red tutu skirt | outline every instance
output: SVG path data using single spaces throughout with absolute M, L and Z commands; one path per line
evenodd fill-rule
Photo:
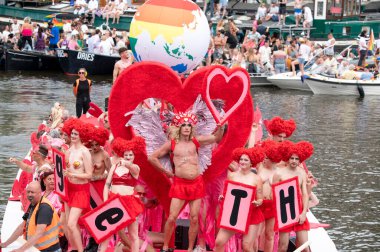
M 90 185 L 89 183 L 81 184 L 76 184 L 72 183 L 68 180 L 67 179 L 68 195 L 68 206 L 83 209 L 89 209 L 90 207 Z
M 264 221 L 265 221 L 264 215 L 263 214 L 260 209 L 260 208 L 253 206 L 251 212 L 249 223 L 249 225 L 256 225 Z
M 280 229 L 279 232 L 283 232 L 288 233 L 292 231 L 296 232 L 301 231 L 309 231 L 310 229 L 310 224 L 307 218 L 306 218 L 305 222 L 302 225 L 297 223 L 289 227 Z
M 140 199 L 134 196 L 135 195 L 131 195 L 121 196 L 120 194 L 120 196 L 122 200 L 125 204 L 127 208 L 128 213 L 132 219 L 136 219 L 136 217 L 144 211 L 144 206 Z M 111 192 L 109 192 L 109 197 L 111 197 L 118 194 L 116 194 Z
M 172 198 L 177 198 L 183 200 L 190 201 L 203 198 L 205 195 L 205 188 L 203 178 L 202 176 L 199 176 L 193 180 L 190 180 L 177 177 L 174 177 L 174 180 L 169 192 L 169 197 Z
M 261 210 L 265 218 L 265 220 L 275 217 L 276 212 L 275 211 L 275 206 L 273 200 L 263 200 L 263 204 L 260 206 L 260 210 Z

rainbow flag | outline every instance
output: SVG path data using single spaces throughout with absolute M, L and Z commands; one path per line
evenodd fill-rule
M 368 50 L 372 51 L 374 48 L 374 40 L 375 42 L 374 36 L 373 29 L 371 29 L 370 36 L 368 44 Z

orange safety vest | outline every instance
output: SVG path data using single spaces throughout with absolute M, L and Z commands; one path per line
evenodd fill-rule
M 79 81 L 81 80 L 77 79 L 76 80 L 76 84 L 73 88 L 73 92 L 76 98 L 77 95 L 77 92 L 79 84 Z M 92 81 L 89 79 L 87 79 L 89 86 L 89 93 L 91 90 Z
M 34 235 L 36 231 L 37 222 L 36 217 L 40 204 L 44 203 L 49 205 L 53 211 L 53 217 L 50 225 L 46 227 L 43 234 L 34 246 L 39 250 L 46 249 L 58 243 L 59 243 L 59 238 L 60 232 L 62 228 L 59 217 L 54 208 L 49 201 L 44 196 L 41 201 L 37 205 L 34 209 L 27 226 L 26 227 L 24 232 L 24 236 L 25 240 Z

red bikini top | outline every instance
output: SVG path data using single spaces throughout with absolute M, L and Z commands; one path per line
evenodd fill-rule
M 134 187 L 137 185 L 137 179 L 136 179 L 132 176 L 130 172 L 126 173 L 128 174 L 124 174 L 121 176 L 119 176 L 115 171 L 112 176 L 112 184 L 115 185 L 122 185 Z

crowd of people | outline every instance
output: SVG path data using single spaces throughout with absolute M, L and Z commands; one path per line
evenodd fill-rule
M 83 118 L 71 117 L 66 109 L 57 102 L 52 109 L 48 124 L 41 124 L 31 138 L 32 147 L 30 163 L 12 157 L 9 161 L 31 175 L 31 181 L 26 188 L 26 200 L 21 200 L 25 211 L 24 220 L 7 240 L 0 243 L 0 247 L 7 247 L 23 233 L 26 243 L 14 251 L 23 251 L 33 245 L 41 251 L 106 251 L 108 247 L 115 251 L 154 251 L 153 247 L 161 247 L 163 252 L 173 251 L 171 240 L 176 220 L 184 206 L 189 202 L 188 215 L 190 220 L 189 239 L 189 251 L 206 251 L 206 245 L 212 245 L 202 232 L 207 232 L 204 228 L 199 230 L 200 222 L 206 221 L 204 215 L 207 211 L 200 211 L 201 204 L 205 208 L 206 187 L 199 169 L 197 149 L 201 146 L 217 144 L 222 138 L 225 128 L 220 126 L 210 135 L 195 135 L 194 129 L 198 121 L 198 117 L 190 112 L 175 114 L 171 122 L 167 122 L 171 132 L 166 143 L 146 157 L 145 140 L 138 135 L 129 140 L 113 137 L 110 129 L 107 112 L 102 113 L 95 122 L 87 123 Z M 244 251 L 273 251 L 273 247 L 278 238 L 278 251 L 287 251 L 290 231 L 296 231 L 297 247 L 308 240 L 307 231 L 311 228 L 306 217 L 306 210 L 319 203 L 312 190 L 317 182 L 303 162 L 312 155 L 313 147 L 311 143 L 303 141 L 296 143 L 287 140 L 294 132 L 296 125 L 292 119 L 286 120 L 279 117 L 264 122 L 268 133 L 268 140 L 255 139 L 256 131 L 260 125 L 254 124 L 249 138 L 245 147 L 234 150 L 228 172 L 220 182 L 233 181 L 256 187 L 256 193 L 250 216 L 248 234 L 241 236 L 235 236 L 235 232 L 217 227 L 219 208 L 215 207 L 213 221 L 207 224 L 218 230 L 213 238 L 214 251 L 224 251 L 226 243 L 235 243 L 235 248 L 241 246 Z M 80 224 L 79 219 L 82 215 L 90 210 L 90 186 L 94 187 L 104 201 L 118 193 L 128 207 L 128 213 L 134 221 L 127 228 L 128 232 L 120 230 L 115 241 L 114 236 L 100 244 L 96 244 L 86 228 Z M 290 228 L 277 230 L 274 219 L 275 215 L 271 185 L 277 182 L 286 180 L 293 177 L 298 177 L 302 199 L 302 209 L 299 223 Z M 142 167 L 136 164 L 136 159 L 145 158 L 159 171 L 172 180 L 172 185 L 168 196 L 171 198 L 170 211 L 164 215 L 162 207 L 139 174 Z M 66 153 L 66 169 L 63 173 L 68 191 L 67 199 L 62 200 L 55 191 L 54 163 L 52 161 L 52 147 Z M 159 159 L 171 153 L 175 170 L 169 171 L 162 166 Z M 221 185 L 216 193 L 219 201 L 223 203 Z M 143 103 L 141 109 L 148 110 L 153 109 Z M 195 247 L 197 234 L 200 239 Z
M 129 43 L 128 36 L 126 31 L 118 32 L 115 28 L 111 29 L 107 26 L 102 27 L 95 29 L 89 29 L 88 25 L 84 22 L 84 18 L 78 18 L 72 21 L 65 20 L 62 29 L 51 22 L 45 27 L 31 21 L 29 17 L 25 17 L 22 25 L 17 19 L 13 19 L 12 25 L 6 25 L 0 36 L 0 43 L 4 44 L 5 48 L 11 48 L 9 49 L 28 51 L 32 50 L 46 53 L 55 54 L 54 50 L 58 48 L 74 50 L 80 50 L 111 56 L 119 56 L 118 50 L 123 47 L 129 47 Z

